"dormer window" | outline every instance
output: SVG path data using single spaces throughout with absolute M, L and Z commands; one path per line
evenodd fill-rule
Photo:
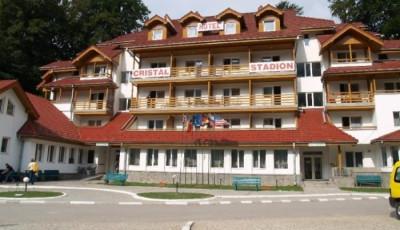
M 225 24 L 224 33 L 225 35 L 229 35 L 236 34 L 237 33 L 236 28 L 236 23 L 234 22 L 228 22 L 226 23 Z
M 198 37 L 198 33 L 197 26 L 195 25 L 190 25 L 192 26 L 188 26 L 187 29 L 187 37 L 189 38 Z
M 152 35 L 152 40 L 162 40 L 164 35 L 163 32 L 164 32 L 163 29 L 159 28 L 161 29 L 155 29 L 151 32 L 153 32 Z
M 108 77 L 109 73 L 108 72 L 107 64 L 105 63 L 92 63 L 87 65 L 82 68 L 82 75 L 80 76 L 87 77 Z
M 275 24 L 276 26 L 275 20 L 271 19 L 267 19 L 266 21 L 265 19 L 263 23 L 264 27 L 264 32 L 271 32 L 276 31 Z
M 107 66 L 105 65 L 95 65 L 94 73 L 96 77 L 97 76 L 104 77 L 106 73 Z

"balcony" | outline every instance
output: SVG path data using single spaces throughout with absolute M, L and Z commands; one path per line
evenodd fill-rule
M 295 68 L 296 65 L 294 61 L 282 61 L 278 62 L 251 63 L 247 65 L 233 65 L 211 66 L 202 66 L 180 67 L 171 67 L 151 69 L 140 69 L 133 71 L 133 78 L 135 83 L 154 82 L 155 80 L 160 81 L 164 81 L 195 80 L 219 80 L 217 79 L 225 80 L 224 77 L 231 77 L 234 79 L 253 77 L 266 77 L 274 79 L 295 78 L 296 71 Z
M 131 112 L 138 114 L 155 114 L 163 113 L 167 114 L 174 113 L 192 113 L 211 112 L 215 113 L 228 112 L 240 112 L 244 111 L 248 112 L 253 111 L 253 112 L 288 111 L 293 111 L 297 110 L 296 94 L 283 94 L 279 95 L 263 95 L 241 96 L 236 96 L 228 97 L 220 96 L 192 97 L 188 98 L 182 97 L 158 98 L 132 98 Z
M 112 110 L 108 105 L 110 104 L 103 100 L 92 100 L 88 101 L 75 101 L 73 104 L 74 109 L 74 113 L 77 115 L 108 115 L 111 111 Z
M 365 92 L 361 92 L 343 93 L 337 92 L 339 93 L 331 93 L 327 95 L 327 101 L 328 99 L 327 108 L 329 110 L 341 110 L 354 109 L 363 110 L 374 109 L 374 94 L 371 92 L 367 91 Z

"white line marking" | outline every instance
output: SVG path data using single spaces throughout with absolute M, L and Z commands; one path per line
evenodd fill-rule
M 143 203 L 141 202 L 120 202 L 117 204 L 122 205 L 143 205 Z
M 268 203 L 272 203 L 272 200 L 263 200 L 260 202 L 264 204 Z
M 334 200 L 339 201 L 345 201 L 347 199 L 343 198 L 337 198 Z
M 208 205 L 212 204 L 208 201 L 203 201 L 198 203 L 200 204 L 198 205 Z
M 352 200 L 356 200 L 359 201 L 363 199 L 360 197 L 353 197 Z
M 70 201 L 70 204 L 75 205 L 93 205 L 96 203 L 93 201 Z
M 166 205 L 188 205 L 188 202 L 165 202 Z
M 375 197 L 368 197 L 369 200 L 377 200 L 379 198 Z
M 192 226 L 194 223 L 193 221 L 190 221 L 186 223 L 182 228 L 182 230 L 191 230 Z
M 301 199 L 300 202 L 311 202 L 311 200 L 309 199 Z
M 252 201 L 247 200 L 245 201 L 241 201 L 242 204 L 251 204 L 254 202 Z
M 221 201 L 220 204 L 225 205 L 231 204 L 231 201 Z
M 46 202 L 45 201 L 37 200 L 27 201 L 29 200 L 23 200 L 25 201 L 20 201 L 20 204 L 45 204 Z
M 318 199 L 319 202 L 326 202 L 330 200 L 323 198 Z
M 281 200 L 282 203 L 291 203 L 293 201 L 289 200 Z

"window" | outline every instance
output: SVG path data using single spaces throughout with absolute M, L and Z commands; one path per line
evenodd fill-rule
M 346 167 L 363 167 L 363 156 L 362 152 L 346 152 L 345 156 L 346 160 Z
M 387 167 L 388 165 L 387 160 L 387 156 L 386 147 L 384 146 L 381 147 L 382 164 L 383 167 Z
M 94 72 L 95 76 L 105 76 L 107 67 L 106 65 L 95 65 Z
M 64 163 L 65 157 L 65 147 L 60 147 L 59 150 L 58 163 Z
M 253 167 L 256 168 L 265 168 L 266 166 L 266 151 L 264 150 L 254 150 L 253 153 Z
M 274 56 L 270 57 L 272 56 L 266 56 L 268 57 L 264 57 L 260 60 L 263 62 L 276 62 L 280 61 L 280 56 Z
M 224 150 L 211 150 L 211 167 L 214 168 L 223 168 L 224 166 Z
M 43 149 L 43 144 L 36 144 L 35 151 L 35 161 L 41 162 L 42 161 Z
M 83 164 L 84 150 L 83 149 L 79 149 L 78 164 Z
M 240 65 L 240 59 L 238 58 L 226 58 L 223 60 L 224 66 L 235 65 Z
M 228 98 L 232 96 L 232 97 L 236 96 L 240 96 L 240 88 L 233 88 L 231 89 L 227 88 L 229 89 L 224 89 L 223 91 L 224 97 L 228 97 Z
M 400 82 L 386 82 L 385 81 L 384 86 L 385 91 L 390 93 L 391 92 L 396 92 L 400 91 Z
M 337 62 L 350 62 L 350 56 L 350 52 L 338 52 L 337 55 Z M 355 61 L 357 57 L 356 53 L 354 52 L 351 53 L 352 55 L 352 61 Z
M 75 162 L 75 149 L 73 148 L 71 148 L 69 154 L 68 163 L 70 164 L 74 164 Z
M 232 150 L 231 153 L 231 164 L 232 168 L 244 168 L 244 151 L 242 150 Z
M 186 98 L 190 98 L 197 97 L 197 98 L 201 97 L 202 94 L 201 89 L 192 89 L 188 90 L 185 90 L 185 96 Z
M 391 153 L 393 161 L 393 166 L 398 160 L 399 162 L 399 151 L 397 147 L 392 146 L 391 149 Z
M 89 164 L 93 164 L 95 159 L 95 151 L 93 150 L 89 150 L 88 152 L 87 159 L 87 163 Z
M 148 129 L 153 130 L 159 130 L 164 128 L 164 121 L 162 120 L 148 120 Z
M 3 113 L 4 107 L 4 99 L 0 99 L 0 113 Z
M 163 29 L 154 29 L 152 32 L 152 40 L 162 40 L 164 35 L 163 33 L 164 33 Z
M 280 118 L 265 118 L 263 121 L 263 127 L 266 128 L 282 128 L 282 119 Z
M 120 83 L 122 84 L 129 83 L 129 82 L 132 77 L 132 72 L 130 71 L 123 71 L 121 72 L 121 76 Z
M 297 63 L 297 76 L 300 77 L 320 77 L 321 75 L 321 66 L 320 62 L 314 62 L 310 63 Z
M 198 35 L 197 26 L 188 26 L 187 29 L 187 37 L 189 38 L 198 37 Z
M 131 103 L 131 99 L 129 98 L 120 98 L 119 101 L 119 110 L 121 111 L 125 111 L 130 109 Z
M 299 93 L 298 95 L 299 107 L 314 107 L 323 106 L 323 96 L 322 92 L 316 92 L 312 93 Z
M 165 62 L 155 62 L 157 63 L 152 63 L 150 64 L 150 68 L 165 68 L 167 66 Z
M 9 140 L 11 140 L 7 137 L 3 137 L 2 139 L 1 146 L 1 150 L 0 152 L 3 153 L 7 153 L 8 151 Z
M 400 112 L 393 112 L 394 124 L 394 126 L 400 126 Z
M 387 60 L 388 59 L 388 55 L 386 54 L 379 54 L 378 57 L 379 60 Z
M 398 167 L 396 171 L 395 178 L 394 177 L 395 182 L 400 183 L 400 167 Z
M 129 152 L 129 165 L 139 166 L 140 164 L 140 149 L 130 149 Z
M 47 158 L 47 162 L 51 162 L 50 163 L 54 162 L 54 154 L 55 146 L 51 145 L 48 146 Z
M 177 156 L 178 150 L 176 149 L 168 149 L 166 152 L 166 166 L 177 167 Z
M 157 166 L 158 164 L 158 149 L 148 149 L 147 152 L 147 166 Z
M 288 167 L 288 154 L 287 150 L 275 150 L 274 153 L 274 168 L 277 169 L 287 169 Z
M 184 152 L 184 166 L 187 167 L 196 167 L 197 165 L 197 150 L 193 149 L 186 149 Z
M 362 118 L 360 117 L 342 117 L 342 128 L 346 129 L 361 128 L 362 126 Z
M 238 118 L 231 118 L 233 119 L 228 119 L 228 123 L 230 123 L 231 127 L 234 127 L 239 128 L 241 124 L 241 120 Z
M 7 115 L 13 116 L 14 114 L 14 104 L 9 100 L 8 99 L 7 107 L 6 111 Z
M 275 20 L 265 20 L 263 24 L 264 26 L 264 32 L 270 32 L 275 31 Z
M 93 127 L 98 127 L 102 125 L 102 121 L 100 120 L 89 120 L 88 122 L 88 126 Z
M 236 22 L 227 22 L 228 23 L 225 23 L 224 33 L 225 35 L 229 35 L 236 34 L 237 33 L 236 28 Z

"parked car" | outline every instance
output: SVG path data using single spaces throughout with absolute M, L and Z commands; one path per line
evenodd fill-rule
M 392 207 L 396 209 L 396 215 L 399 220 L 400 220 L 400 161 L 398 161 L 394 166 L 390 178 L 390 199 L 389 197 L 390 204 Z

